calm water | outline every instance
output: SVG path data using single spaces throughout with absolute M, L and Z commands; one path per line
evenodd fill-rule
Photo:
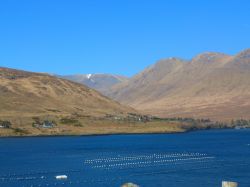
M 77 187 L 93 187 L 98 186 L 117 187 L 126 182 L 133 182 L 138 184 L 143 187 L 165 186 L 172 187 L 209 187 L 221 187 L 221 180 L 230 180 L 239 182 L 240 187 L 250 187 L 250 130 L 214 130 L 210 131 L 202 131 L 180 134 L 136 135 L 126 135 L 71 137 L 42 137 L 20 138 L 0 138 L 0 187 L 36 187 L 40 186 Z M 60 181 L 56 180 L 54 176 L 64 174 L 68 176 L 68 180 Z

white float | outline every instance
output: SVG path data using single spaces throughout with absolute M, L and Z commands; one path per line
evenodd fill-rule
M 59 175 L 54 177 L 58 180 L 64 180 L 68 178 L 67 175 Z

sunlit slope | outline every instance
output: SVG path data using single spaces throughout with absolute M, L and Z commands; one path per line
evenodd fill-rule
M 44 115 L 48 114 L 53 115 L 70 115 L 74 114 L 96 116 L 100 116 L 108 114 L 125 114 L 130 111 L 134 111 L 131 108 L 123 106 L 103 96 L 97 92 L 80 84 L 45 74 L 34 73 L 4 68 L 0 68 L 0 116 L 29 116 Z
M 153 65 L 129 80 L 128 82 L 115 86 L 108 95 L 112 98 L 144 112 L 165 117 L 173 116 L 178 117 L 193 117 L 197 118 L 201 117 L 206 118 L 229 120 L 235 118 L 250 118 L 250 50 L 246 50 L 234 56 L 230 56 L 225 54 L 208 52 L 198 55 L 189 61 L 173 58 L 162 60 Z

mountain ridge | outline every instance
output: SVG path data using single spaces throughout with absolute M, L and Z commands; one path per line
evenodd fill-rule
M 42 73 L 37 73 L 7 68 L 0 67 L 0 88 L 1 86 L 0 102 L 3 107 L 0 110 L 0 115 L 3 116 L 4 114 L 7 116 L 12 113 L 22 114 L 23 116 L 27 112 L 28 115 L 37 115 L 38 113 L 46 115 L 52 113 L 47 111 L 48 108 L 56 111 L 62 111 L 58 113 L 70 115 L 73 113 L 84 113 L 84 115 L 104 115 L 107 113 L 120 113 L 132 110 L 131 108 L 122 106 L 117 102 L 115 102 L 93 90 L 81 84 Z
M 206 52 L 198 55 L 188 61 L 175 60 L 179 58 L 164 59 L 160 61 L 134 76 L 129 81 L 114 86 L 107 95 L 112 98 L 122 103 L 144 112 L 162 117 L 194 117 L 196 118 L 205 117 L 222 120 L 229 120 L 233 118 L 250 118 L 250 105 L 248 101 L 250 93 L 250 50 L 247 49 L 233 56 L 214 52 Z M 176 65 L 170 67 L 168 63 Z M 173 63 L 173 59 L 178 62 Z
M 61 78 L 73 81 L 82 84 L 98 91 L 105 95 L 107 95 L 104 93 L 108 92 L 108 89 L 112 87 L 114 85 L 119 83 L 124 82 L 128 80 L 128 78 L 124 76 L 111 74 L 100 73 L 97 73 L 93 74 L 83 74 L 65 75 L 55 75 Z
M 146 116 L 139 113 L 130 107 L 124 106 L 104 96 L 92 89 L 81 84 L 57 77 L 44 73 L 36 73 L 0 67 L 0 136 L 27 136 L 60 135 L 87 135 L 133 133 L 163 133 L 184 132 L 193 127 L 192 121 L 188 122 L 177 120 L 170 121 L 166 119 L 162 121 L 151 116 Z M 209 124 L 200 124 L 197 128 L 202 129 L 207 128 Z M 221 128 L 220 125 L 214 127 Z

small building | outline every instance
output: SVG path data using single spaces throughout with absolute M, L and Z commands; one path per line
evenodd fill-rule
M 52 122 L 47 120 L 42 123 L 42 128 L 52 128 L 56 125 Z
M 0 119 L 0 128 L 10 128 L 11 127 L 11 123 L 8 121 L 1 121 Z

